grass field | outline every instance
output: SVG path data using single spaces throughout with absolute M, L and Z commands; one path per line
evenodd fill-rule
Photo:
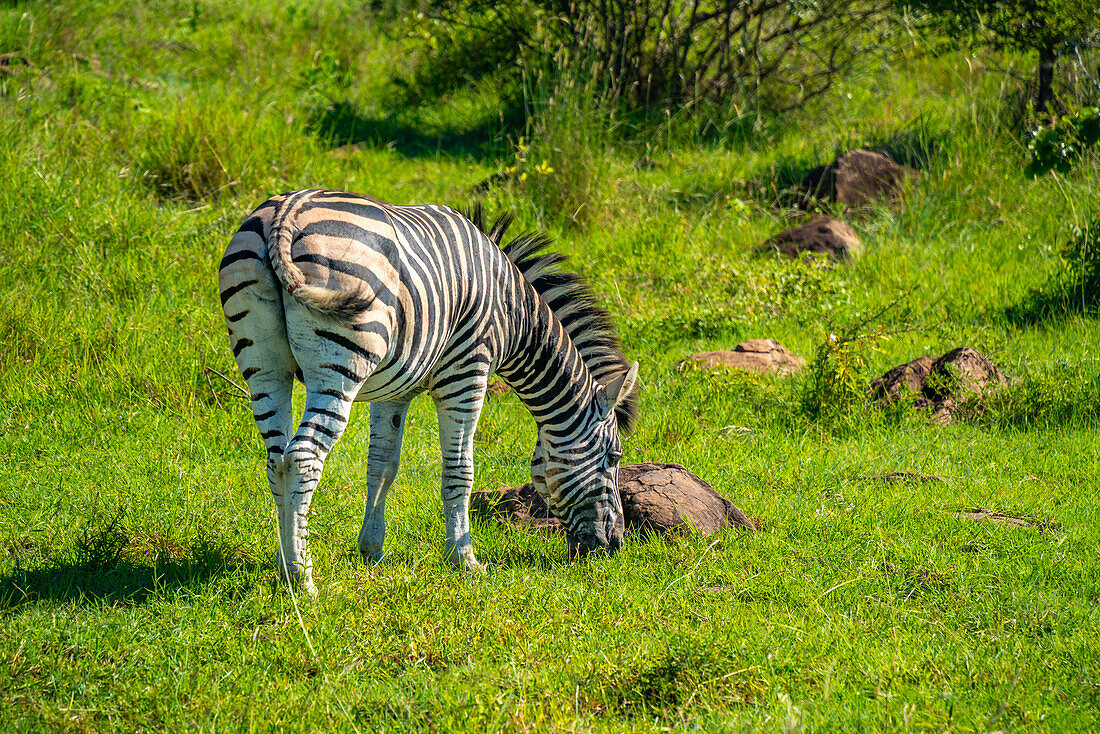
M 389 35 L 357 3 L 184 2 L 0 3 L 0 50 L 32 61 L 0 76 L 0 407 L 0 718 L 6 731 L 250 730 L 430 731 L 1097 730 L 1100 726 L 1100 338 L 1096 315 L 1028 306 L 1060 276 L 1062 244 L 1100 210 L 1100 168 L 1090 159 L 1063 177 L 1025 177 L 1026 150 L 1009 117 L 1015 87 L 991 67 L 1024 68 L 1021 59 L 926 54 L 918 44 L 842 82 L 811 110 L 708 138 L 680 114 L 638 136 L 610 130 L 594 111 L 576 108 L 526 142 L 531 167 L 545 159 L 554 171 L 490 189 L 484 206 L 546 229 L 600 296 L 641 368 L 642 415 L 623 462 L 680 461 L 761 523 L 760 533 L 630 540 L 622 553 L 569 563 L 562 538 L 478 522 L 473 543 L 489 572 L 462 574 L 445 564 L 434 407 L 419 397 L 410 412 L 401 474 L 389 499 L 387 563 L 364 568 L 355 541 L 362 515 L 368 422 L 362 405 L 327 465 L 310 524 L 319 597 L 298 600 L 276 584 L 271 560 L 277 535 L 260 442 L 247 405 L 215 371 L 238 381 L 216 293 L 216 264 L 241 219 L 270 194 L 302 187 L 344 188 L 399 203 L 473 204 L 475 185 L 515 162 L 519 134 L 503 132 L 493 88 L 477 88 L 416 109 L 388 107 L 390 76 L 408 69 L 407 40 Z M 933 426 L 912 411 L 879 411 L 858 391 L 810 418 L 814 381 L 671 369 L 686 354 L 771 337 L 811 360 L 827 339 L 873 317 L 850 365 L 861 386 L 897 363 L 971 344 L 1019 380 L 981 414 L 955 425 Z M 923 171 L 899 208 L 879 208 L 852 222 L 868 250 L 854 265 L 833 269 L 751 256 L 754 246 L 788 222 L 770 202 L 783 181 L 854 146 L 887 144 Z M 526 482 L 535 426 L 515 396 L 490 398 L 477 431 L 476 489 Z M 896 471 L 939 474 L 944 483 L 863 482 L 858 476 Z M 1035 521 L 1021 528 L 954 517 L 976 507 Z

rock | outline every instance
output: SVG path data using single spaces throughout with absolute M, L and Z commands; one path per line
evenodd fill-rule
M 987 393 L 1008 383 L 1008 378 L 986 357 L 970 347 L 964 346 L 950 351 L 943 355 L 932 364 L 931 372 L 924 388 L 924 395 L 931 400 L 940 400 L 950 397 L 960 398 Z
M 740 369 L 759 373 L 787 375 L 797 373 L 805 366 L 805 359 L 793 353 L 776 340 L 768 339 L 754 339 L 739 343 L 734 349 L 699 353 L 692 355 L 679 363 L 676 369 L 681 370 L 689 364 L 694 364 L 707 369 L 716 369 L 724 367 Z
M 833 262 L 844 262 L 860 255 L 863 250 L 863 245 L 854 231 L 846 222 L 830 217 L 821 215 L 814 218 L 806 224 L 785 230 L 767 240 L 756 249 L 758 253 L 775 252 L 789 257 L 796 258 L 807 252 L 826 256 Z
M 964 346 L 951 350 L 935 360 L 924 357 L 894 368 L 872 382 L 871 389 L 873 398 L 887 404 L 911 396 L 915 407 L 931 411 L 933 422 L 948 423 L 953 421 L 964 405 L 974 398 L 989 394 L 1008 383 L 1008 379 L 989 359 L 972 348 Z
M 899 196 L 906 180 L 917 176 L 917 171 L 911 168 L 898 165 L 881 153 L 862 149 L 855 149 L 838 157 L 833 163 L 815 168 L 804 177 L 798 188 L 806 198 L 838 202 L 852 208 L 862 208 L 881 200 L 893 200 Z
M 893 368 L 883 375 L 872 382 L 871 387 L 873 397 L 877 400 L 891 402 L 908 396 L 913 397 L 921 395 L 926 381 L 930 373 L 934 360 L 930 356 L 925 356 Z
M 716 492 L 713 487 L 678 464 L 660 463 L 622 465 L 619 470 L 619 487 L 627 528 L 643 533 L 686 533 L 694 531 L 709 535 L 729 527 L 736 527 L 752 530 L 755 526 L 737 507 Z M 563 530 L 560 522 L 552 516 L 530 482 L 521 486 L 471 493 L 470 509 L 473 514 L 518 526 L 551 530 Z
M 882 154 L 862 149 L 855 149 L 836 159 L 835 170 L 836 201 L 857 209 L 870 205 L 880 200 L 892 200 L 899 196 L 906 179 L 917 175 L 915 170 L 898 165 Z
M 752 530 L 755 526 L 736 506 L 716 492 L 711 485 L 693 474 L 681 465 L 670 463 L 643 463 L 623 466 L 619 468 L 619 488 L 628 527 L 636 528 L 644 532 L 699 532 L 709 535 L 731 526 Z

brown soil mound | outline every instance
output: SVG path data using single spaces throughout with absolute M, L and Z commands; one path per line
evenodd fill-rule
M 989 394 L 1008 383 L 1008 379 L 989 359 L 972 348 L 963 346 L 950 351 L 935 360 L 924 357 L 894 368 L 872 382 L 871 388 L 872 396 L 881 402 L 889 403 L 901 399 L 911 398 L 916 408 L 930 410 L 934 422 L 951 423 L 963 407 L 974 398 Z
M 677 369 L 683 369 L 690 364 L 695 364 L 706 369 L 732 368 L 767 374 L 777 374 L 787 375 L 797 373 L 805 366 L 805 359 L 793 353 L 776 340 L 768 339 L 755 339 L 741 342 L 732 349 L 694 354 L 679 363 Z
M 897 199 L 901 192 L 905 181 L 918 175 L 916 170 L 898 165 L 881 153 L 862 149 L 855 149 L 838 157 L 833 163 L 815 168 L 802 180 L 799 189 L 809 198 L 838 202 L 852 208 L 861 209 L 881 200 L 891 201 Z
M 806 224 L 785 230 L 767 240 L 756 249 L 758 253 L 774 252 L 788 257 L 797 258 L 806 253 L 825 256 L 833 262 L 847 262 L 863 253 L 863 246 L 855 232 L 845 221 L 822 215 L 814 218 Z
M 627 527 L 644 533 L 685 533 L 694 531 L 709 535 L 731 526 L 752 530 L 755 526 L 737 507 L 716 492 L 713 487 L 678 464 L 664 463 L 644 463 L 621 466 L 619 470 L 619 488 Z M 470 507 L 472 514 L 518 526 L 561 531 L 561 523 L 552 516 L 530 482 L 522 486 L 476 492 L 471 495 Z

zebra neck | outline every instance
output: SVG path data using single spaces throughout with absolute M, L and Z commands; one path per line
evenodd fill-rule
M 513 389 L 533 416 L 541 431 L 545 430 L 553 437 L 564 439 L 576 434 L 587 422 L 588 412 L 594 403 L 596 384 L 576 347 L 560 322 L 542 299 L 536 296 L 530 309 L 521 309 L 513 324 L 516 349 L 511 357 L 503 361 L 497 372 Z

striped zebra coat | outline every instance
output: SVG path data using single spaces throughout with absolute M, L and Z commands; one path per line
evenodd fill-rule
M 538 438 L 530 468 L 534 485 L 566 528 L 569 556 L 583 555 L 598 546 L 621 547 L 624 527 L 616 470 L 621 456 L 620 431 L 629 431 L 636 412 L 635 383 L 638 368 L 624 360 L 606 315 L 578 277 L 560 271 L 562 256 L 543 252 L 547 239 L 526 235 L 501 248 L 507 217 L 486 230 L 477 211 L 471 220 L 444 206 L 395 206 L 344 192 L 307 190 L 274 197 L 252 212 L 232 239 L 220 264 L 219 284 L 232 350 L 251 394 L 253 415 L 267 449 L 267 477 L 278 511 L 279 547 L 275 562 L 282 576 L 313 593 L 312 568 L 307 541 L 308 510 L 326 457 L 345 429 L 353 401 L 371 402 L 366 508 L 358 542 L 364 561 L 380 561 L 385 533 L 384 509 L 387 492 L 397 473 L 405 418 L 412 397 L 426 390 L 436 402 L 442 455 L 442 495 L 446 528 L 446 555 L 453 564 L 470 569 L 479 567 L 471 543 L 468 504 L 473 478 L 473 437 L 491 373 L 497 373 L 512 387 L 537 421 Z M 306 385 L 303 417 L 294 428 L 290 397 L 295 376 Z

